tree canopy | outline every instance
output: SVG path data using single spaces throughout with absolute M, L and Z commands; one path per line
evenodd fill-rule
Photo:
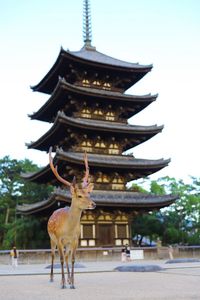
M 146 180 L 145 185 L 148 183 L 149 188 L 145 191 L 148 193 L 150 192 L 157 195 L 172 194 L 178 195 L 179 199 L 173 204 L 166 208 L 160 210 L 137 216 L 133 222 L 133 231 L 136 241 L 141 245 L 143 236 L 150 238 L 150 240 L 160 238 L 165 245 L 169 244 L 200 245 L 200 179 L 191 177 L 190 183 L 186 183 L 182 180 L 177 180 L 174 178 L 164 177 L 154 181 Z M 139 227 L 138 223 L 143 223 Z
M 21 176 L 22 173 L 33 172 L 40 170 L 38 166 L 34 164 L 28 159 L 22 160 L 11 159 L 9 156 L 5 156 L 4 158 L 0 159 L 0 225 L 1 223 L 0 232 L 0 248 L 8 248 L 17 243 L 20 247 L 28 247 L 34 239 L 33 238 L 36 229 L 41 225 L 39 220 L 33 217 L 29 217 L 29 218 L 17 216 L 16 211 L 16 205 L 24 203 L 33 203 L 43 199 L 47 198 L 52 188 L 51 186 L 38 185 L 24 180 Z

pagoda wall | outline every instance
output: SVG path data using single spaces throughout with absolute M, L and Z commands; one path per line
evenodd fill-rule
M 99 246 L 108 247 L 130 245 L 131 243 L 131 219 L 130 215 L 121 211 L 117 210 L 106 211 L 97 209 L 96 212 L 85 211 L 81 219 L 81 231 L 79 245 L 81 247 L 101 247 Z

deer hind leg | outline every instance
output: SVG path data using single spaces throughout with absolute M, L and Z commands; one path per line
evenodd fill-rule
M 61 283 L 61 287 L 62 289 L 66 288 L 65 276 L 64 271 L 64 248 L 61 242 L 59 242 L 58 247 L 60 257 L 61 269 L 62 276 Z
M 50 282 L 53 282 L 54 275 L 53 274 L 54 262 L 55 254 L 56 244 L 51 238 L 51 267 L 50 278 Z

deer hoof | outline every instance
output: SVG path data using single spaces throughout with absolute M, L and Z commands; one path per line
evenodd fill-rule
M 66 289 L 67 287 L 66 286 L 66 282 L 65 281 L 61 281 L 61 289 Z
M 70 289 L 75 289 L 75 286 L 74 285 L 70 285 Z
M 66 289 L 66 285 L 65 284 L 61 286 L 61 289 Z

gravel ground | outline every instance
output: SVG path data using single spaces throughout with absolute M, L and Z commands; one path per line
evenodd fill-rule
M 146 299 L 153 300 L 167 300 L 171 299 L 180 300 L 184 299 L 189 300 L 200 300 L 200 288 L 199 284 L 200 280 L 200 267 L 191 268 L 171 269 L 159 272 L 149 272 L 145 273 L 131 272 L 112 272 L 90 273 L 75 274 L 75 281 L 76 288 L 75 290 L 67 289 L 60 289 L 60 274 L 55 274 L 55 281 L 52 283 L 48 282 L 49 276 L 45 275 L 29 275 L 7 276 L 0 276 L 0 299 L 4 300 L 58 300 L 66 299 L 73 300 L 136 300 Z

